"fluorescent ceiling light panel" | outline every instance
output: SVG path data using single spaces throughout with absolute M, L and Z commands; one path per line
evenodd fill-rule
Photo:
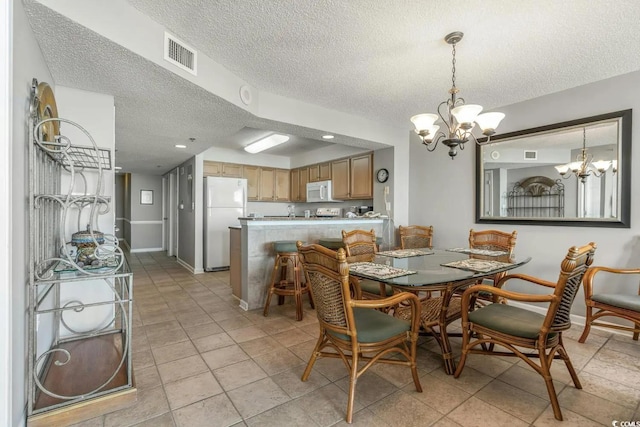
M 186 148 L 186 145 L 180 144 L 176 144 L 175 147 L 178 148 Z
M 260 152 L 276 146 L 281 144 L 289 140 L 288 136 L 277 134 L 273 134 L 261 139 L 245 147 L 244 150 L 252 154 Z
M 328 135 L 323 135 L 322 138 L 325 139 L 333 139 L 334 137 L 334 135 L 326 134 Z

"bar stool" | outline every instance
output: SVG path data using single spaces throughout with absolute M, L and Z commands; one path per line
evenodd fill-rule
M 344 244 L 342 240 L 342 238 L 331 238 L 325 237 L 327 238 L 320 238 L 318 244 L 329 249 L 336 251 L 341 248 L 344 248 Z
M 285 296 L 294 296 L 296 307 L 296 320 L 300 321 L 303 317 L 302 296 L 304 293 L 308 293 L 311 307 L 314 308 L 313 302 L 308 285 L 302 282 L 302 264 L 299 258 L 295 241 L 276 241 L 274 244 L 274 249 L 276 253 L 276 257 L 264 310 L 264 316 L 268 316 L 272 294 L 278 295 L 278 305 L 283 305 Z M 289 268 L 293 268 L 292 280 L 289 279 Z M 278 279 L 278 273 L 280 278 Z

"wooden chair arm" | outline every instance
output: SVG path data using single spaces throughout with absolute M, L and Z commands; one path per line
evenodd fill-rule
M 596 274 L 600 272 L 610 273 L 615 274 L 640 274 L 640 269 L 637 268 L 633 269 L 619 268 L 615 268 L 603 266 L 595 266 L 588 269 L 583 278 L 583 284 L 585 296 L 585 300 L 590 300 L 593 295 L 593 286 Z M 640 295 L 640 286 L 637 293 Z
M 553 294 L 526 294 L 517 292 L 509 291 L 488 285 L 475 285 L 468 288 L 463 292 L 461 304 L 462 310 L 462 321 L 468 321 L 468 313 L 474 309 L 475 304 L 471 304 L 472 298 L 482 292 L 484 292 L 501 297 L 505 299 L 524 302 L 545 302 L 549 303 L 559 298 Z
M 503 277 L 499 280 L 495 287 L 500 288 L 509 280 L 514 279 L 518 279 L 547 287 L 555 288 L 557 283 L 548 281 L 533 276 L 522 274 L 516 273 L 514 274 L 510 274 Z
M 349 276 L 349 283 L 353 293 L 352 296 L 353 299 L 358 299 L 358 300 L 362 299 L 362 293 L 360 285 L 360 281 L 357 277 L 353 276 Z

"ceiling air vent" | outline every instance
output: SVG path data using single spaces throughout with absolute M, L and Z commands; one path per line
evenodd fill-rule
M 535 150 L 524 150 L 524 160 L 537 160 L 537 151 Z
M 188 46 L 184 43 L 173 36 L 165 32 L 164 47 L 164 59 L 181 68 L 197 76 L 197 51 Z

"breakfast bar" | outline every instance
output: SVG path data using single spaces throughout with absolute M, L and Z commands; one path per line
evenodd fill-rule
M 284 217 L 266 217 L 262 218 L 240 218 L 241 230 L 241 260 L 240 265 L 241 289 L 240 306 L 246 310 L 262 308 L 265 302 L 267 289 L 275 257 L 273 242 L 287 240 L 295 241 L 299 240 L 308 243 L 316 243 L 322 238 L 340 238 L 342 230 L 350 231 L 358 229 L 374 230 L 377 236 L 383 236 L 385 220 L 380 218 L 324 218 Z

